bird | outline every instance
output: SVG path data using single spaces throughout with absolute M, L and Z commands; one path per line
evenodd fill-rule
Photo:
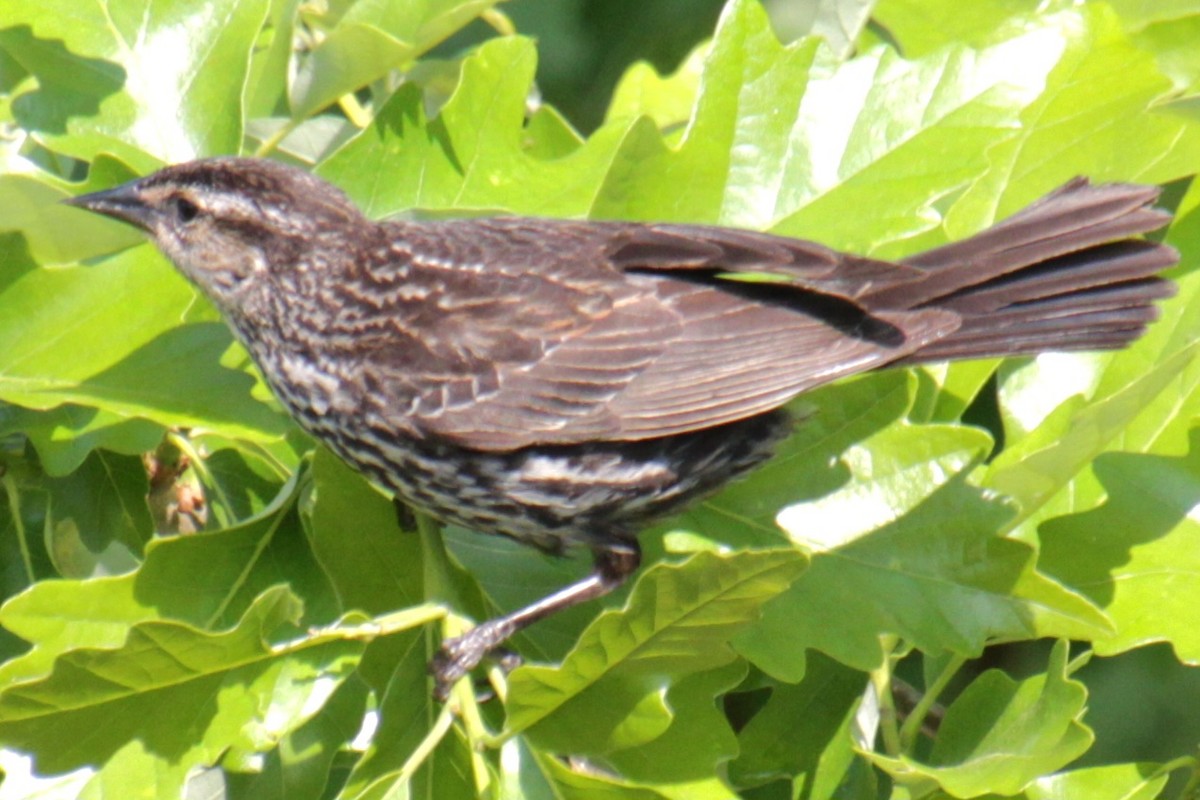
M 344 192 L 303 169 L 262 158 L 216 157 L 176 164 L 110 189 L 66 199 L 67 203 L 138 227 L 219 311 L 280 401 L 302 428 L 397 499 L 443 522 L 513 539 L 552 554 L 589 549 L 594 565 L 588 576 L 534 603 L 485 622 L 442 644 L 429 665 L 439 699 L 519 630 L 555 612 L 612 592 L 641 564 L 638 531 L 761 465 L 798 424 L 785 406 L 796 396 L 832 381 L 873 370 L 963 359 L 1119 349 L 1140 337 L 1175 284 L 1158 274 L 1179 261 L 1175 249 L 1142 237 L 1167 225 L 1172 215 L 1156 207 L 1158 188 L 1077 178 L 982 233 L 894 262 L 836 251 L 812 241 L 712 225 L 495 216 L 425 221 L 367 218 Z

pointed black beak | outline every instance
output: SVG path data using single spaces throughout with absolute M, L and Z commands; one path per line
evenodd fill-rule
M 61 202 L 117 219 L 151 233 L 154 214 L 154 210 L 141 199 L 135 183 L 131 182 L 113 188 L 71 198 L 65 199 Z

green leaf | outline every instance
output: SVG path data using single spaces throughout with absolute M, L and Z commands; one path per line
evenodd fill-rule
M 868 679 L 864 674 L 850 669 L 818 653 L 809 658 L 804 678 L 800 683 L 775 685 L 765 705 L 738 734 L 740 756 L 729 766 L 730 778 L 739 786 L 756 786 L 780 779 L 794 779 L 810 787 L 812 797 L 829 797 L 842 779 L 854 755 L 851 729 Z
M 110 541 L 101 548 L 90 547 L 84 540 L 78 526 L 72 518 L 55 522 L 46 532 L 46 546 L 48 554 L 59 576 L 66 578 L 83 578 L 127 572 L 136 568 L 137 561 L 133 551 L 118 540 Z
M 890 426 L 860 445 L 851 446 L 841 458 L 853 477 L 850 482 L 833 493 L 819 499 L 787 507 L 779 511 L 777 519 L 792 540 L 814 551 L 827 551 L 854 540 L 860 535 L 898 520 L 925 500 L 933 488 L 946 483 L 950 476 L 962 473 L 980 460 L 990 447 L 990 437 L 978 430 L 953 426 L 907 426 L 903 423 Z
M 124 644 L 116 650 L 77 649 L 58 658 L 50 675 L 42 680 L 14 685 L 0 691 L 0 742 L 34 754 L 38 771 L 57 772 L 106 761 L 123 743 L 138 739 L 151 750 L 163 769 L 181 778 L 194 766 L 211 764 L 230 744 L 252 750 L 267 748 L 304 722 L 353 668 L 362 644 L 336 639 L 313 639 L 276 649 L 267 645 L 267 637 L 286 621 L 296 621 L 302 613 L 297 599 L 281 586 L 261 594 L 235 627 L 224 633 L 209 633 L 182 623 L 158 621 L 133 625 Z M 179 719 L 190 720 L 187 727 L 177 725 Z
M 415 531 L 400 530 L 396 509 L 386 497 L 322 447 L 314 456 L 312 493 L 307 516 L 313 552 L 332 582 L 343 610 L 357 609 L 376 614 L 407 608 L 424 602 L 428 585 L 425 573 L 428 558 Z M 430 631 L 417 629 L 373 641 L 364 653 L 358 673 L 378 699 L 378 727 L 367 751 L 351 770 L 342 797 L 371 798 L 395 783 L 400 770 L 431 729 L 438 711 L 432 700 L 428 664 L 432 654 Z M 438 786 L 439 776 L 454 772 L 463 755 L 452 742 L 438 747 L 414 778 L 412 792 L 421 793 L 423 787 Z
M 286 736 L 268 756 L 265 764 L 256 774 L 226 773 L 231 795 L 266 800 L 273 797 L 282 800 L 320 800 L 331 778 L 331 768 L 341 749 L 354 738 L 361 724 L 367 695 L 366 687 L 359 682 L 348 681 L 341 684 L 318 713 Z
M 127 226 L 118 226 L 94 214 L 84 215 L 60 202 L 72 188 L 82 193 L 109 187 L 136 177 L 126 165 L 112 158 L 101 156 L 94 160 L 89 171 L 87 182 L 82 186 L 74 186 L 48 173 L 36 171 L 0 175 L 0 191 L 7 200 L 0 210 L 0 230 L 19 230 L 26 239 L 29 252 L 42 264 L 65 264 L 100 253 L 113 252 L 141 241 L 139 234 Z M 7 275 L 0 283 L 6 285 L 10 279 Z
M 126 795 L 133 787 L 157 798 L 186 797 L 189 781 L 177 770 L 166 768 L 141 741 L 135 740 L 127 743 L 114 753 L 95 774 L 79 794 L 79 800 L 108 800 Z
M 1083 174 L 1095 180 L 1132 180 L 1149 183 L 1162 183 L 1191 174 L 1200 155 L 1200 128 L 1177 116 L 1153 109 L 1172 89 L 1170 82 L 1158 69 L 1152 56 L 1133 45 L 1106 4 L 1090 4 L 1056 14 L 1032 16 L 1019 23 L 1031 36 L 1060 36 L 1063 48 L 1040 96 L 1021 110 L 1019 134 L 988 152 L 992 166 L 984 179 L 973 185 L 947 216 L 947 229 L 957 236 L 996 216 L 1005 216 L 1072 177 Z M 1096 103 L 1097 93 L 1107 101 Z
M 925 365 L 918 373 L 921 380 L 921 393 L 914 405 L 914 411 L 909 419 L 914 422 L 954 422 L 960 420 L 964 412 L 979 395 L 995 372 L 997 359 L 984 359 L 938 365 Z
M 288 114 L 286 106 L 290 63 L 296 35 L 296 24 L 300 0 L 269 0 L 266 21 L 251 54 L 246 84 L 245 111 L 249 125 L 257 118 Z
M 331 582 L 342 611 L 356 610 L 375 615 L 420 605 L 426 598 L 425 555 L 415 531 L 403 531 L 397 523 L 397 511 L 391 502 L 377 489 L 326 450 L 319 447 L 313 459 L 313 483 L 306 516 L 313 555 Z M 412 638 L 394 637 L 371 644 L 361 671 L 369 685 L 381 693 L 411 649 L 418 648 L 417 659 L 430 657 L 422 637 L 415 633 Z M 422 705 L 428 700 L 426 690 L 409 697 Z
M 425 0 L 421 2 L 389 3 L 360 1 L 350 6 L 312 51 L 299 57 L 291 92 L 293 118 L 306 118 L 340 97 L 384 76 L 390 68 L 403 65 L 420 55 L 494 5 L 500 0 Z
M 215 153 L 239 151 L 242 137 L 242 96 L 251 47 L 268 10 L 265 0 L 219 0 L 198 4 L 184 0 L 165 0 L 148 5 L 134 0 L 107 0 L 82 5 L 71 0 L 48 0 L 6 15 L 0 46 L 39 80 L 37 90 L 25 93 L 13 101 L 13 115 L 22 127 L 37 134 L 53 149 L 88 161 L 99 151 L 114 152 L 144 170 L 155 162 L 175 162 Z
M 298 467 L 295 453 L 285 448 L 258 448 L 243 441 L 238 442 L 209 434 L 191 437 L 191 443 L 202 455 L 202 468 L 211 513 L 210 528 L 233 524 L 234 520 L 246 520 L 262 513 L 278 494 L 283 484 Z
M 1192 664 L 1200 662 L 1200 632 L 1193 623 L 1193 611 L 1200 602 L 1200 525 L 1190 517 L 1200 496 L 1200 431 L 1195 431 L 1189 455 L 1180 458 L 1116 453 L 1103 455 L 1095 462 L 1096 473 L 1108 494 L 1107 502 L 1094 510 L 1049 521 L 1041 526 L 1043 551 L 1040 564 L 1047 573 L 1083 593 L 1106 612 L 1117 625 L 1116 631 L 1093 642 L 1099 654 L 1113 654 L 1154 641 L 1169 641 L 1180 658 Z
M 913 63 L 878 48 L 842 66 L 819 54 L 815 38 L 784 48 L 775 38 L 759 5 L 736 1 L 727 8 L 708 58 L 695 111 L 678 149 L 665 148 L 655 136 L 629 136 L 592 211 L 598 216 L 716 222 L 817 238 L 827 244 L 863 251 L 931 229 L 940 219 L 932 204 L 983 173 L 988 168 L 987 148 L 1014 135 L 1021 108 L 1040 94 L 1057 52 L 1021 37 L 980 52 L 958 47 Z
M 946 711 L 927 764 L 905 756 L 893 757 L 867 752 L 866 756 L 900 783 L 915 787 L 936 785 L 954 797 L 967 798 L 991 792 L 1003 795 L 1017 794 L 1037 778 L 1070 763 L 1087 749 L 1093 739 L 1090 730 L 1080 722 L 1088 695 L 1082 683 L 1070 679 L 1067 642 L 1057 642 L 1046 673 L 1017 681 L 998 670 L 989 670 L 971 683 Z
M 636 710 L 612 734 L 614 750 L 605 755 L 604 761 L 628 779 L 664 784 L 700 781 L 716 773 L 719 766 L 738 753 L 737 738 L 719 704 L 713 700 L 722 696 L 745 678 L 747 667 L 744 661 L 737 660 L 716 669 L 685 676 L 673 683 L 664 695 L 657 693 L 646 694 L 641 703 L 648 711 L 641 719 Z M 619 740 L 625 732 L 631 734 L 630 746 L 622 747 Z M 659 725 L 663 729 L 649 741 L 640 741 Z
M 263 440 L 280 437 L 288 428 L 284 417 L 251 395 L 256 380 L 240 370 L 219 366 L 233 339 L 224 325 L 212 322 L 180 326 L 191 314 L 196 294 L 149 247 L 140 247 L 106 258 L 94 267 L 78 266 L 30 271 L 0 289 L 0 337 L 6 344 L 0 356 L 0 399 L 30 408 L 47 409 L 66 403 L 95 407 L 123 417 L 141 416 L 167 426 L 180 425 L 208 428 L 235 437 Z
M 298 479 L 293 479 L 261 515 L 233 528 L 189 536 L 156 539 L 147 547 L 145 561 L 136 572 L 116 577 L 39 582 L 0 607 L 0 625 L 34 645 L 29 652 L 0 666 L 0 685 L 44 675 L 55 657 L 79 647 L 111 648 L 122 642 L 132 624 L 169 619 L 207 628 L 234 623 L 257 595 L 274 585 L 287 581 L 306 602 L 306 623 L 330 622 L 336 615 L 328 588 L 311 559 L 294 510 Z
M 308 516 L 313 552 L 333 584 L 343 610 L 357 610 L 377 614 L 419 604 L 425 600 L 420 541 L 413 531 L 402 531 L 397 523 L 397 512 L 390 500 L 328 451 L 320 447 L 313 459 L 313 495 L 309 501 Z
M 98 451 L 90 456 L 78 470 L 67 476 L 45 481 L 52 497 L 48 511 L 51 527 L 69 524 L 79 532 L 88 548 L 94 552 L 102 551 L 111 541 L 119 541 L 134 553 L 140 553 L 155 530 L 146 501 L 147 481 L 145 468 L 139 458 Z
M 1090 800 L 1154 800 L 1160 798 L 1170 776 L 1153 764 L 1117 764 L 1072 770 L 1041 777 L 1026 789 L 1024 796 L 1030 800 L 1073 800 L 1078 797 Z
M 664 527 L 706 533 L 726 544 L 742 546 L 768 546 L 783 541 L 783 533 L 775 518 L 782 508 L 820 498 L 846 485 L 851 478 L 847 464 L 841 457 L 846 450 L 902 418 L 910 408 L 915 385 L 910 374 L 901 370 L 864 376 L 826 386 L 797 398 L 788 408 L 797 421 L 794 434 L 777 448 L 776 456 L 747 479 L 731 485 L 715 497 L 675 517 Z
M 584 577 L 591 570 L 591 560 L 586 553 L 578 553 L 572 558 L 550 556 L 504 538 L 451 527 L 443 533 L 447 548 L 478 584 L 490 607 L 502 612 L 524 607 Z M 613 608 L 626 595 L 619 591 L 595 603 L 587 603 L 557 613 L 522 632 L 516 638 L 522 654 L 535 660 L 560 660 L 575 645 L 581 632 L 596 615 L 598 604 Z
M 650 64 L 643 62 L 634 63 L 624 74 L 615 88 L 607 112 L 606 121 L 643 116 L 649 116 L 662 132 L 686 124 L 690 118 L 699 89 L 709 48 L 703 45 L 693 51 L 670 77 L 663 77 Z
M 685 677 L 731 664 L 737 657 L 728 644 L 729 637 L 750 623 L 763 604 L 786 588 L 805 563 L 795 551 L 777 550 L 726 554 L 698 553 L 679 565 L 660 564 L 642 574 L 622 612 L 606 611 L 592 623 L 559 667 L 525 666 L 510 677 L 508 705 L 508 732 L 521 732 L 540 745 L 567 752 L 606 753 L 654 740 L 665 731 L 673 714 L 664 703 L 671 688 Z M 655 710 L 646 698 L 656 695 L 663 697 Z M 591 719 L 588 727 L 579 727 L 577 719 Z
M 1130 348 L 1113 354 L 1046 354 L 1020 364 L 1002 366 L 999 398 L 1008 447 L 990 466 L 985 482 L 1014 496 L 1022 506 L 1021 536 L 1032 541 L 1038 524 L 1052 517 L 1094 509 L 1104 498 L 1103 490 L 1087 464 L 1101 452 L 1117 450 L 1178 455 L 1187 451 L 1188 430 L 1200 408 L 1200 381 L 1194 335 L 1200 320 L 1200 279 L 1177 269 L 1179 294 L 1162 305 L 1160 322 Z M 1200 215 L 1195 212 L 1200 195 L 1194 187 L 1184 197 L 1168 239 L 1181 248 L 1185 264 L 1200 247 Z
M 1168 108 L 1196 119 L 1196 90 L 1200 81 L 1200 57 L 1191 45 L 1200 30 L 1200 14 L 1193 12 L 1186 16 L 1153 21 L 1141 28 L 1131 25 L 1124 8 L 1116 8 L 1131 31 L 1131 40 L 1142 49 L 1154 54 L 1158 65 L 1165 75 L 1171 78 L 1176 88 L 1186 91 L 1186 95 L 1169 103 Z
M 340 25 L 326 37 L 312 53 L 302 60 L 293 82 L 290 101 L 294 118 L 305 119 L 335 101 L 338 97 L 383 76 L 390 68 L 401 65 L 416 55 L 414 48 L 373 26 L 352 23 Z
M 102 449 L 126 455 L 135 455 L 151 450 L 161 441 L 164 431 L 162 426 L 144 419 L 126 417 L 93 407 L 65 404 L 45 411 L 37 411 L 10 406 L 0 412 L 0 436 L 17 433 L 26 435 L 37 451 L 41 464 L 49 476 L 62 477 L 76 471 L 94 450 Z
M 765 611 L 763 621 L 738 639 L 739 651 L 778 679 L 800 680 L 805 649 L 820 649 L 844 663 L 867 672 L 883 662 L 881 635 L 896 635 L 922 649 L 977 655 L 992 638 L 1021 639 L 1064 632 L 1081 638 L 1102 635 L 1111 630 L 1105 618 L 1093 606 L 1033 571 L 1034 551 L 1028 544 L 999 536 L 1012 516 L 1011 506 L 968 484 L 962 471 L 988 451 L 991 443 L 985 434 L 965 427 L 892 425 L 846 453 L 852 479 L 829 496 L 781 511 L 780 521 L 795 540 L 814 552 L 811 568 Z
M 399 792 L 414 796 L 460 798 L 467 800 L 479 796 L 475 772 L 479 759 L 460 728 L 450 728 L 423 757 L 414 775 L 408 762 L 416 745 L 422 742 L 433 725 L 439 711 L 429 701 L 430 690 L 424 653 L 410 648 L 385 691 L 380 713 L 380 724 L 365 755 L 354 767 L 339 797 L 348 800 L 389 800 Z M 419 660 L 411 658 L 415 652 Z
M 557 757 L 530 748 L 522 742 L 521 750 L 522 762 L 531 764 L 512 796 L 540 800 L 556 800 L 560 798 L 573 798 L 577 800 L 680 800 L 736 800 L 737 796 L 715 776 L 700 780 L 669 784 L 661 782 L 634 782 L 600 772 L 589 772 L 573 769 Z M 529 776 L 535 768 L 539 771 L 534 777 Z M 539 781 L 531 789 L 534 780 Z
M 11 597 L 26 589 L 40 577 L 54 576 L 55 569 L 46 549 L 37 546 L 38 539 L 45 533 L 49 495 L 37 482 L 19 480 L 21 472 L 36 473 L 35 467 L 24 460 L 18 460 L 5 453 L 2 462 L 7 473 L 0 477 L 0 562 L 7 566 L 0 574 L 0 596 Z M 0 633 L 0 658 L 12 658 L 27 649 L 17 643 L 12 636 Z M 0 674 L 4 667 L 0 663 Z
M 1175 398 L 1174 382 L 1195 360 L 1200 347 L 1193 346 L 1154 366 L 1130 376 L 1129 382 L 1111 393 L 1088 402 L 1077 399 L 1062 404 L 1030 434 L 1011 445 L 991 463 L 984 480 L 985 484 L 1017 500 L 1025 515 L 1038 511 L 1092 460 L 1122 436 L 1145 408 L 1166 391 L 1169 397 Z M 1073 376 L 1060 366 L 1059 373 L 1069 381 Z M 1052 379 L 1047 385 L 1052 397 L 1056 395 Z M 1009 406 L 1019 401 L 1014 397 Z
M 873 12 L 873 19 L 885 28 L 890 37 L 908 57 L 919 57 L 939 48 L 965 42 L 977 44 L 994 36 L 1008 19 L 1030 9 L 1030 3 L 1025 0 L 980 0 L 972 4 L 972 14 L 963 14 L 961 5 L 951 0 L 879 0 Z
M 318 174 L 344 188 L 369 216 L 383 216 L 407 209 L 503 209 L 520 213 L 580 217 L 587 212 L 625 130 L 623 123 L 606 126 L 570 153 L 543 158 L 525 151 L 525 102 L 536 64 L 532 42 L 518 38 L 491 40 L 463 61 L 460 84 L 434 120 L 427 120 L 422 99 L 415 87 L 402 87 L 379 111 L 370 127 L 319 166 Z

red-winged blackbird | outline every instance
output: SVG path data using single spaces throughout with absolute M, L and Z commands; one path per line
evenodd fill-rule
M 1178 259 L 1171 248 L 1134 237 L 1163 227 L 1170 215 L 1152 208 L 1157 189 L 1123 184 L 1094 186 L 1078 179 L 978 236 L 895 263 L 843 254 L 810 242 L 721 227 L 507 218 L 428 222 L 370 221 L 337 189 L 301 170 L 262 160 L 223 158 L 180 164 L 111 190 L 73 199 L 75 205 L 137 225 L 216 304 L 277 395 L 302 426 L 351 464 L 437 519 L 510 537 L 554 553 L 582 544 L 595 554 L 594 574 L 544 600 L 444 643 L 432 666 L 440 694 L 518 629 L 563 607 L 602 595 L 620 584 L 638 567 L 638 527 L 703 495 L 761 463 L 793 423 L 780 407 L 797 394 L 837 378 L 886 366 L 975 357 L 1118 348 L 1137 338 L 1174 285 L 1155 276 Z

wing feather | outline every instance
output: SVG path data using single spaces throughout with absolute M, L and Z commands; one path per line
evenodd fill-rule
M 439 372 L 452 387 L 424 393 L 416 405 L 403 403 L 407 369 L 404 353 L 389 354 L 395 407 L 417 432 L 481 450 L 509 450 L 536 444 L 569 444 L 601 439 L 645 439 L 687 432 L 741 419 L 778 407 L 800 392 L 836 378 L 901 358 L 959 327 L 957 314 L 933 309 L 870 315 L 853 302 L 866 292 L 915 279 L 917 269 L 840 255 L 819 245 L 747 231 L 674 225 L 603 224 L 503 218 L 435 223 L 402 231 L 408 238 L 426 236 L 450 251 L 435 267 L 470 262 L 471 253 L 486 254 L 486 281 L 450 274 L 440 281 L 437 297 L 423 299 L 421 328 L 431 340 L 455 344 L 425 346 L 436 358 L 424 370 Z M 779 282 L 755 285 L 724 278 L 730 272 L 776 275 Z

